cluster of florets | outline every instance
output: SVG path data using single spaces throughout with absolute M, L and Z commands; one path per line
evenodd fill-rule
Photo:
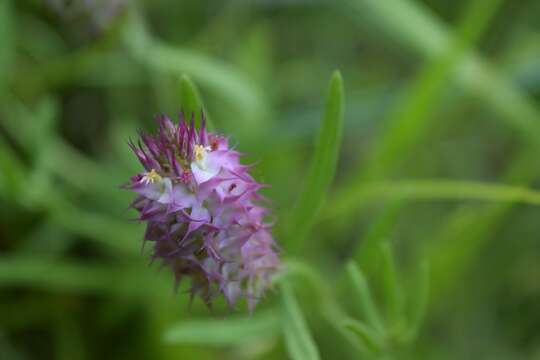
M 259 204 L 265 200 L 257 191 L 263 186 L 256 182 L 248 173 L 250 167 L 239 163 L 240 153 L 229 148 L 227 138 L 206 131 L 203 118 L 200 128 L 196 129 L 193 121 L 189 124 L 181 117 L 177 126 L 167 116 L 158 117 L 159 129 L 157 136 L 141 133 L 138 145 L 130 142 L 130 146 L 146 171 L 133 177 L 127 187 L 139 194 L 131 206 L 139 212 L 139 220 L 147 222 L 145 240 L 153 242 L 152 259 L 159 259 L 171 268 L 178 284 L 185 278 L 191 278 L 190 294 L 199 295 L 208 305 L 216 295 L 223 294 L 231 306 L 241 297 L 245 297 L 251 310 L 271 283 L 271 278 L 279 266 L 279 260 L 275 250 L 275 243 L 270 232 L 271 225 L 264 223 L 267 210 Z

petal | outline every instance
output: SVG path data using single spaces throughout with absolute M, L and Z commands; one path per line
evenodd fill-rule
M 234 151 L 230 151 L 218 150 L 207 153 L 206 162 L 207 167 L 212 168 L 223 168 L 229 170 L 234 171 L 240 166 L 239 159 L 239 154 Z
M 188 190 L 185 185 L 181 184 L 175 184 L 172 188 L 170 193 L 171 201 L 169 202 L 170 206 L 169 211 L 176 211 L 180 210 L 194 206 L 197 202 L 195 195 Z
M 190 215 L 193 220 L 195 221 L 191 221 L 189 227 L 189 232 L 195 231 L 195 230 L 199 228 L 210 220 L 210 216 L 208 210 L 203 207 L 199 206 L 197 207 L 193 207 Z
M 215 176 L 219 173 L 221 167 L 214 163 L 211 167 L 207 162 L 207 166 L 203 169 L 195 162 L 191 162 L 191 169 L 195 180 L 197 184 L 203 183 L 209 180 Z
M 149 199 L 154 200 L 158 200 L 162 196 L 163 192 L 163 185 L 160 183 L 146 183 L 140 182 L 134 185 L 130 188 L 137 193 Z
M 172 200 L 171 193 L 172 195 L 172 183 L 170 179 L 168 178 L 163 178 L 161 186 L 161 194 L 157 200 L 160 203 L 165 204 L 169 204 Z

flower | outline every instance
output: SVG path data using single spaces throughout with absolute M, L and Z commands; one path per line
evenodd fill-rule
M 269 286 L 272 278 L 280 265 L 275 242 L 271 234 L 271 225 L 263 222 L 269 211 L 260 204 L 265 200 L 257 191 L 263 187 L 249 175 L 250 167 L 240 164 L 240 153 L 228 147 L 228 138 L 206 131 L 204 117 L 200 128 L 196 129 L 193 119 L 189 125 L 182 116 L 176 125 L 165 115 L 157 119 L 160 131 L 154 136 L 141 132 L 137 145 L 130 141 L 129 145 L 146 171 L 133 176 L 125 187 L 138 194 L 131 206 L 139 212 L 138 220 L 148 223 L 144 239 L 153 243 L 152 260 L 159 259 L 173 271 L 177 285 L 185 278 L 191 279 L 190 293 L 192 297 L 198 294 L 208 306 L 217 295 L 223 294 L 230 305 L 234 306 L 240 298 L 246 298 L 250 312 Z

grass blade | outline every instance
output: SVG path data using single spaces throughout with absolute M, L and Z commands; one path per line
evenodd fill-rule
M 10 69 L 13 63 L 14 57 L 14 34 L 15 36 L 13 20 L 15 18 L 15 14 L 13 14 L 13 6 L 11 0 L 3 0 L 0 4 L 0 44 L 2 51 L 0 51 L 0 91 L 6 85 L 6 79 L 10 74 Z
M 195 52 L 189 49 L 172 46 L 153 38 L 146 28 L 142 18 L 135 9 L 130 14 L 128 21 L 125 27 L 124 40 L 133 57 L 141 63 L 156 70 L 181 76 L 188 72 L 197 82 L 214 90 L 232 104 L 239 112 L 243 114 L 245 119 L 254 120 L 258 119 L 263 109 L 259 88 L 249 81 L 247 77 L 234 66 L 214 60 L 201 53 Z
M 449 27 L 437 18 L 428 8 L 415 1 L 399 0 L 378 1 L 374 0 L 344 0 L 351 10 L 356 12 L 358 21 L 363 23 L 367 20 L 377 19 L 377 22 L 370 22 L 394 41 L 398 41 L 406 45 L 408 49 L 418 52 L 423 56 L 431 60 L 441 56 L 450 43 L 451 35 Z M 539 133 L 538 116 L 538 111 L 531 100 L 513 83 L 500 74 L 487 63 L 477 54 L 469 50 L 453 70 L 454 78 L 462 88 L 472 95 L 476 96 L 499 115 L 492 118 L 505 122 L 525 139 L 536 146 L 540 146 L 540 142 L 535 134 Z M 479 15 L 479 22 L 468 29 L 482 29 L 492 13 L 501 2 L 494 1 L 492 6 L 487 2 L 478 4 Z M 484 11 L 481 7 L 485 7 L 488 11 Z M 475 31 L 478 38 L 480 32 Z
M 281 286 L 282 294 L 284 315 L 283 318 L 283 328 L 287 350 L 292 360 L 316 360 L 320 358 L 317 348 L 301 312 L 299 305 L 290 286 L 284 281 Z
M 346 329 L 355 334 L 364 346 L 369 350 L 373 352 L 379 352 L 383 346 L 382 340 L 380 339 L 378 334 L 368 327 L 368 326 L 357 320 L 348 318 L 344 321 L 343 325 Z
M 56 259 L 29 257 L 31 256 L 20 256 L 0 257 L 0 287 L 23 286 L 53 291 L 76 293 L 96 293 L 119 292 L 125 289 L 129 291 L 129 296 L 133 296 L 144 292 L 153 293 L 157 287 L 163 285 L 162 281 L 157 281 L 158 277 L 146 270 L 142 271 L 135 267 L 103 266 L 103 264 L 90 264 Z
M 200 127 L 201 119 L 201 114 L 204 114 L 207 128 L 212 132 L 213 127 L 209 118 L 208 112 L 205 108 L 202 98 L 198 89 L 188 75 L 185 74 L 180 77 L 179 85 L 180 93 L 180 103 L 183 111 L 187 119 L 190 119 L 193 115 L 195 119 L 196 128 Z
M 510 81 L 498 73 L 479 56 L 471 51 L 467 51 L 453 69 L 454 79 L 470 94 L 476 96 L 499 115 L 492 119 L 505 122 L 526 140 L 536 146 L 540 146 L 540 142 L 535 134 L 539 132 L 538 120 L 538 110 L 525 94 Z M 451 33 L 449 28 L 424 6 L 415 1 L 399 0 L 380 1 L 374 0 L 345 0 L 350 8 L 358 13 L 358 20 L 364 22 L 363 14 L 370 14 L 377 19 L 377 23 L 371 22 L 395 41 L 400 41 L 433 61 L 442 55 L 450 43 Z M 482 28 L 486 26 L 489 18 L 502 2 L 496 0 L 492 1 L 479 2 L 469 9 L 478 13 L 478 21 L 476 25 L 463 22 L 461 34 L 465 34 L 465 30 L 477 38 L 481 35 Z
M 341 140 L 343 117 L 344 97 L 343 82 L 340 73 L 336 71 L 330 81 L 324 116 L 319 133 L 315 151 L 302 193 L 291 215 L 287 235 L 289 239 L 292 251 L 299 251 L 314 222 L 316 215 L 323 204 L 328 190 L 333 180 L 337 165 Z
M 395 322 L 400 320 L 402 308 L 402 298 L 401 289 L 398 282 L 393 253 L 391 246 L 387 243 L 383 243 L 381 247 L 382 257 L 382 265 L 381 269 L 382 273 L 382 281 L 384 296 L 386 303 L 386 308 L 388 319 Z
M 498 184 L 492 184 L 474 181 L 462 181 L 437 179 L 411 180 L 371 182 L 351 190 L 343 200 L 336 203 L 325 213 L 325 218 L 333 218 L 345 215 L 353 211 L 367 201 L 379 201 L 383 199 L 402 199 L 435 201 L 442 200 L 474 200 L 517 203 L 536 205 L 540 205 L 540 191 L 521 186 Z
M 455 36 L 447 49 L 426 66 L 417 79 L 412 85 L 410 95 L 406 97 L 403 106 L 399 106 L 396 111 L 390 114 L 390 128 L 386 131 L 380 144 L 376 149 L 366 168 L 359 169 L 356 177 L 362 179 L 369 179 L 378 178 L 387 174 L 395 165 L 398 160 L 402 159 L 418 141 L 425 131 L 431 119 L 429 115 L 433 112 L 444 89 L 448 78 L 454 69 L 455 65 L 466 55 L 469 48 L 480 36 L 499 6 L 500 0 L 477 0 L 468 5 L 464 16 Z
M 369 326 L 381 333 L 384 332 L 384 328 L 382 320 L 377 309 L 370 289 L 363 273 L 352 261 L 347 264 L 347 271 L 355 289 L 358 295 L 359 305 L 363 315 L 364 315 Z
M 430 269 L 427 261 L 422 261 L 416 270 L 415 279 L 415 288 L 413 292 L 414 296 L 411 300 L 410 314 L 408 324 L 408 330 L 406 334 L 406 341 L 411 341 L 416 338 L 418 331 L 427 311 L 429 300 Z
M 454 289 L 463 284 L 462 280 L 489 240 L 493 238 L 504 224 L 506 219 L 515 207 L 515 203 L 503 203 L 481 208 L 475 206 L 461 207 L 448 217 L 447 221 L 438 234 L 430 235 L 434 239 L 438 239 L 437 243 L 432 245 L 428 250 L 428 257 L 431 265 L 430 278 L 431 278 L 430 293 L 431 302 L 435 304 L 449 294 Z M 538 169 L 529 165 L 537 160 L 537 152 L 530 143 L 528 149 L 524 150 L 512 163 L 505 175 L 505 181 L 512 182 L 531 183 L 534 178 L 538 176 Z
M 0 140 L 0 198 L 15 196 L 20 193 L 21 185 L 24 181 L 24 173 L 23 166 L 17 159 L 16 155 L 4 142 Z
M 352 259 L 358 263 L 366 273 L 372 273 L 378 266 L 377 257 L 382 242 L 388 239 L 392 236 L 397 222 L 402 211 L 408 203 L 405 199 L 398 197 L 385 204 L 379 216 L 374 219 L 354 252 Z
M 236 317 L 231 317 L 224 319 L 213 319 L 185 320 L 169 329 L 164 333 L 164 342 L 172 344 L 195 344 L 217 346 L 223 346 L 242 345 L 253 341 L 270 338 L 278 335 L 280 331 L 280 316 L 274 311 L 268 311 L 255 314 L 254 316 Z

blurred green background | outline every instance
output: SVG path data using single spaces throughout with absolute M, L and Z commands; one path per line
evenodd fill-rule
M 116 1 L 0 0 L 0 359 L 478 359 L 540 359 L 540 194 L 533 189 L 540 187 L 540 2 L 533 0 L 352 0 Z M 245 163 L 257 163 L 253 175 L 271 186 L 263 192 L 272 200 L 277 221 L 275 234 L 285 260 L 287 285 L 274 287 L 250 317 L 243 306 L 231 311 L 219 301 L 211 311 L 196 299 L 191 306 L 182 289 L 175 294 L 171 273 L 149 264 L 148 249 L 140 250 L 145 225 L 129 220 L 135 215 L 126 209 L 134 195 L 118 187 L 141 169 L 126 143 L 140 129 L 153 130 L 153 117 L 164 112 L 175 118 L 186 99 L 178 83 L 183 75 L 197 85 L 212 123 L 246 154 Z M 332 175 L 332 166 L 309 165 L 316 148 L 324 155 L 329 151 L 313 145 L 324 117 L 330 126 L 337 117 L 322 116 L 332 105 L 332 89 L 326 103 L 328 80 L 335 69 L 341 70 L 345 91 L 343 134 L 336 175 L 315 218 L 307 222 L 293 207 L 313 173 Z

